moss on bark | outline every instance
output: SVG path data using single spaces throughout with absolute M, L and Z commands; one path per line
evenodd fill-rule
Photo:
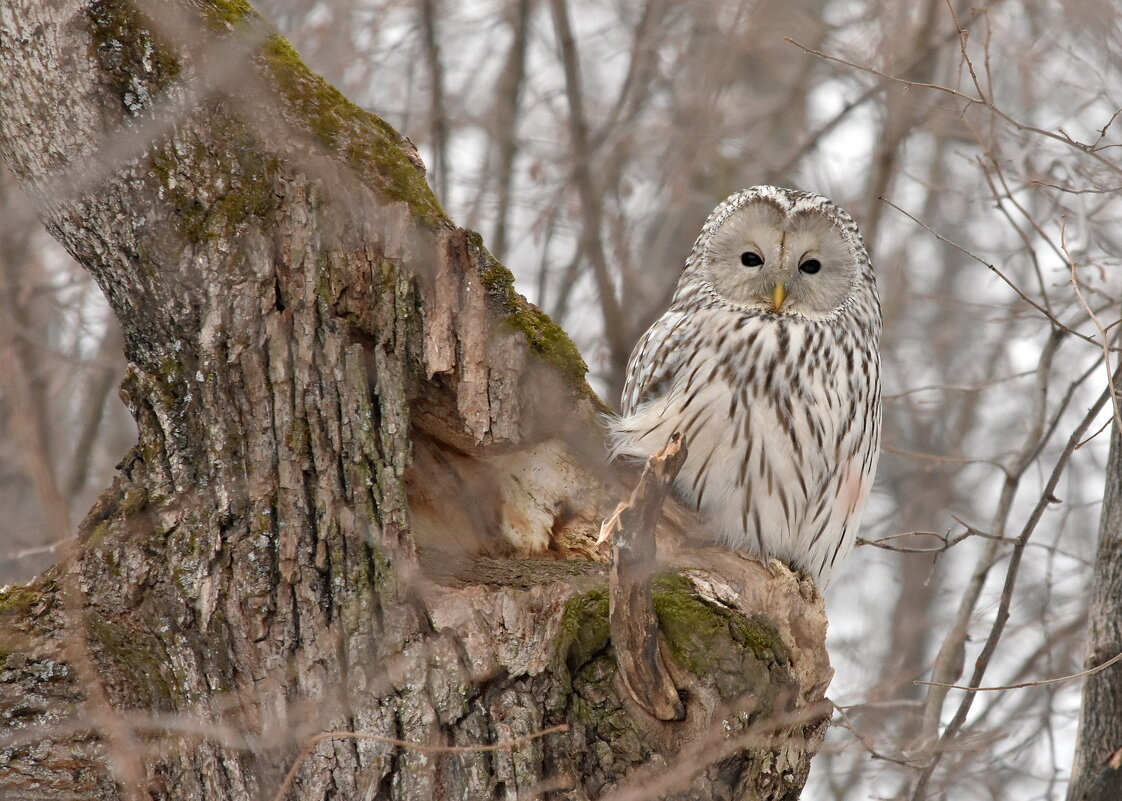
M 451 225 L 426 180 L 422 168 L 406 154 L 407 140 L 382 119 L 359 108 L 336 89 L 306 67 L 295 50 L 281 35 L 270 35 L 261 50 L 262 59 L 268 66 L 284 99 L 291 105 L 295 122 L 308 128 L 320 143 L 338 155 L 366 181 L 381 191 L 389 200 L 407 203 L 417 221 L 433 227 Z
M 675 659 L 702 682 L 712 684 L 724 698 L 754 697 L 762 712 L 770 710 L 778 690 L 788 683 L 789 653 L 774 627 L 762 619 L 749 619 L 731 610 L 698 597 L 689 579 L 680 575 L 666 574 L 655 580 L 652 595 L 660 629 Z M 566 604 L 558 641 L 558 655 L 571 674 L 575 674 L 591 661 L 605 655 L 615 664 L 610 649 L 609 604 L 606 590 L 594 590 L 574 597 Z

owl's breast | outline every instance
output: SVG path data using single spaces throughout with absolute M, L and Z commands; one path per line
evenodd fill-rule
M 875 367 L 875 350 L 869 355 L 830 326 L 770 315 L 733 314 L 704 310 L 687 332 L 679 327 L 672 369 L 666 372 L 658 394 L 618 421 L 613 431 L 615 453 L 646 457 L 660 449 L 675 431 L 684 437 L 690 453 L 679 476 L 678 491 L 701 513 L 717 536 L 731 546 L 804 564 L 813 544 L 837 541 L 853 511 L 863 506 L 870 478 L 865 454 L 880 418 L 870 414 L 875 376 L 854 377 Z M 837 499 L 848 489 L 844 512 L 838 513 Z M 839 487 L 843 475 L 851 477 L 846 487 Z

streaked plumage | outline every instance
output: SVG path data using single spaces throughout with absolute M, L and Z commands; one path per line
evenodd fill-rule
M 687 260 L 671 306 L 640 340 L 629 361 L 620 418 L 612 424 L 613 454 L 644 458 L 659 450 L 676 430 L 683 434 L 690 453 L 676 483 L 681 494 L 698 509 L 718 538 L 730 547 L 781 560 L 812 574 L 823 587 L 853 546 L 878 461 L 880 423 L 879 343 L 881 315 L 874 274 L 856 224 L 846 212 L 819 195 L 760 185 L 731 195 L 710 214 Z

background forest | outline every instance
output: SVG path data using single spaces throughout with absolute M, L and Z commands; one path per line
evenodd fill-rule
M 826 194 L 858 219 L 876 267 L 884 309 L 885 446 L 859 548 L 828 595 L 835 724 L 812 770 L 807 799 L 907 798 L 933 747 L 944 751 L 928 792 L 956 799 L 1062 798 L 1071 767 L 1080 698 L 1079 679 L 975 694 L 924 684 L 963 684 L 981 654 L 986 687 L 1034 682 L 1081 671 L 1109 425 L 1117 400 L 1072 438 L 1116 367 L 1122 184 L 1122 21 L 1116 2 L 769 0 L 493 0 L 262 0 L 255 5 L 292 41 L 310 67 L 412 139 L 426 164 L 430 182 L 452 219 L 483 234 L 485 243 L 517 276 L 519 290 L 571 332 L 590 366 L 590 381 L 614 405 L 632 345 L 665 306 L 703 218 L 730 191 L 765 182 Z M 6 524 L 0 552 L 0 583 L 25 580 L 55 560 L 55 532 L 74 529 L 135 437 L 135 427 L 115 393 L 124 368 L 120 335 L 95 284 L 42 229 L 30 224 L 12 178 L 0 182 L 0 512 Z M 944 728 L 961 711 L 964 725 Z

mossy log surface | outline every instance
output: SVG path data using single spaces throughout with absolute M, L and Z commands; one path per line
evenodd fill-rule
M 31 196 L 48 228 L 97 280 L 124 329 L 128 370 L 121 391 L 140 436 L 60 564 L 30 585 L 0 590 L 0 797 L 45 799 L 273 799 L 309 737 L 327 731 L 381 735 L 383 739 L 322 738 L 303 756 L 287 799 L 596 798 L 613 791 L 696 799 L 797 799 L 824 725 L 819 706 L 830 678 L 821 598 L 807 579 L 724 552 L 690 546 L 691 515 L 669 503 L 659 538 L 664 560 L 653 598 L 687 717 L 671 724 L 647 719 L 620 694 L 608 624 L 604 547 L 595 543 L 599 525 L 632 481 L 604 464 L 599 401 L 584 380 L 585 366 L 565 333 L 515 291 L 510 273 L 487 252 L 477 234 L 454 227 L 433 197 L 412 144 L 308 71 L 290 46 L 242 3 L 195 0 L 147 5 L 129 0 L 13 0 L 0 5 L 0 154 Z M 560 723 L 570 728 L 508 750 L 437 753 L 392 742 L 475 746 L 526 737 Z

